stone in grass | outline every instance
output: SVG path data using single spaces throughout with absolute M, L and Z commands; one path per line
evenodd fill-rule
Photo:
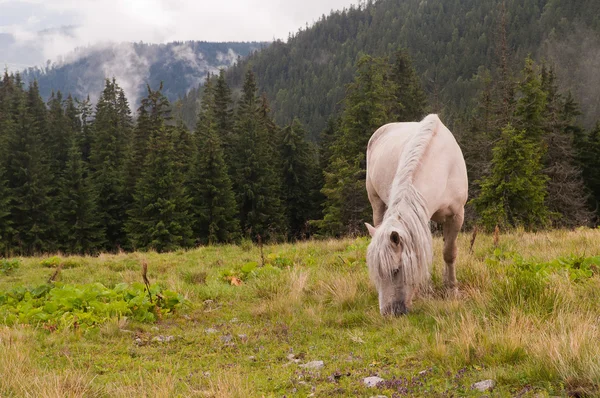
M 218 330 L 213 328 L 204 329 L 206 330 L 204 331 L 208 334 L 213 334 L 218 333 Z
M 363 383 L 368 387 L 373 388 L 371 387 L 375 387 L 380 383 L 384 381 L 384 379 L 376 376 L 372 376 L 363 379 Z
M 299 366 L 303 368 L 310 369 L 320 369 L 324 367 L 324 362 L 319 360 L 317 361 L 312 361 Z
M 473 384 L 470 388 L 483 392 L 492 390 L 495 386 L 495 384 L 496 384 L 494 380 L 489 379 L 487 380 L 481 381 Z
M 174 336 L 164 336 L 160 335 L 155 337 L 151 340 L 154 342 L 159 342 L 161 343 L 174 341 Z

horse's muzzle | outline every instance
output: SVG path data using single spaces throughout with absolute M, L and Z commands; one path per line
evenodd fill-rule
M 404 303 L 404 302 L 399 301 L 391 304 L 385 307 L 382 312 L 382 315 L 387 316 L 399 316 L 404 315 L 408 313 L 408 309 Z

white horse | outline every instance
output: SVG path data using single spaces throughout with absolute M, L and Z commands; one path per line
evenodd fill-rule
M 464 208 L 468 195 L 468 182 L 465 162 L 461 150 L 452 134 L 443 124 L 437 115 L 431 114 L 420 122 L 393 123 L 382 126 L 370 138 L 367 151 L 367 169 L 366 186 L 373 213 L 374 226 L 366 224 L 372 239 L 367 251 L 367 263 L 371 278 L 378 289 L 380 312 L 384 315 L 404 315 L 410 308 L 415 291 L 430 278 L 429 270 L 432 260 L 432 240 L 429 224 L 430 219 L 443 225 L 444 244 L 443 255 L 446 266 L 444 277 L 445 285 L 453 294 L 456 290 L 455 262 L 457 255 L 456 240 L 464 219 Z

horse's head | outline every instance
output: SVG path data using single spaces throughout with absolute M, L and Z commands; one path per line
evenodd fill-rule
M 382 315 L 392 315 L 396 316 L 406 314 L 410 308 L 415 289 L 413 269 L 410 257 L 407 252 L 406 242 L 409 238 L 399 226 L 392 223 L 385 223 L 376 228 L 366 223 L 373 240 L 367 250 L 367 264 L 370 276 L 378 291 L 380 311 Z

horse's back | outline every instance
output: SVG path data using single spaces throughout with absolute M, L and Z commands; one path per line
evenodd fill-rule
M 431 216 L 440 219 L 462 210 L 467 199 L 468 185 L 466 168 L 463 155 L 453 135 L 440 120 L 437 126 L 425 152 L 413 176 L 413 184 L 425 199 Z M 374 194 L 387 204 L 402 152 L 410 145 L 412 136 L 419 132 L 422 124 L 417 122 L 387 124 L 376 131 L 370 139 L 367 151 L 367 186 L 370 196 Z

